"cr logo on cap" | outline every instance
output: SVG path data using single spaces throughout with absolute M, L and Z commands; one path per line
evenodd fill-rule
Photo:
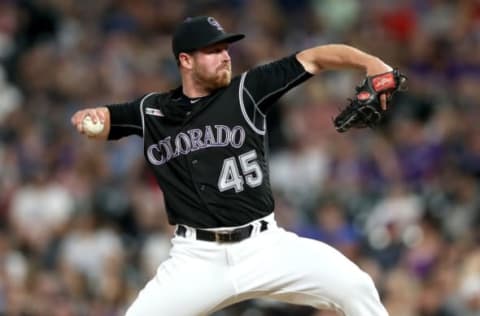
M 224 31 L 223 27 L 220 24 L 216 19 L 212 17 L 208 17 L 207 20 L 209 24 L 217 28 L 217 30 L 222 31 Z

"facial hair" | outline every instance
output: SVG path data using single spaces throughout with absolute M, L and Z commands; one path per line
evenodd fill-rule
M 194 69 L 194 77 L 198 83 L 202 85 L 207 91 L 213 91 L 225 87 L 229 85 L 231 80 L 231 64 L 230 63 L 226 64 L 223 64 L 217 68 L 214 73 L 209 73 L 200 69 Z

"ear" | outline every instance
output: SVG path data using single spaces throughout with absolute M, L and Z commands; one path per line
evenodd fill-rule
M 181 52 L 178 57 L 179 65 L 187 69 L 192 69 L 193 65 L 193 58 L 191 54 Z

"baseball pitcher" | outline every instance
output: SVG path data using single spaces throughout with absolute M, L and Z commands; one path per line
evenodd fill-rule
M 384 83 L 376 88 L 374 102 L 382 112 L 399 83 L 393 69 L 378 58 L 346 45 L 327 45 L 311 48 L 262 66 L 256 67 L 232 78 L 231 59 L 228 50 L 230 44 L 242 39 L 245 35 L 227 33 L 213 17 L 201 16 L 187 19 L 179 24 L 173 36 L 172 49 L 181 75 L 182 86 L 167 92 L 153 92 L 131 102 L 81 110 L 74 114 L 71 121 L 79 132 L 95 139 L 113 140 L 132 135 L 143 137 L 145 158 L 164 193 L 169 222 L 176 227 L 169 259 L 159 265 L 156 275 L 147 283 L 127 311 L 128 316 L 162 315 L 171 316 L 185 316 L 208 315 L 229 305 L 252 298 L 268 298 L 295 304 L 309 305 L 319 309 L 331 309 L 348 316 L 387 316 L 371 278 L 356 265 L 333 248 L 321 242 L 302 238 L 277 226 L 274 214 L 274 202 L 269 182 L 266 141 L 266 116 L 274 102 L 291 89 L 323 70 L 345 68 L 354 68 L 365 72 L 368 78 L 381 77 Z M 350 127 L 363 126 L 361 113 L 353 111 L 352 117 L 339 120 L 337 128 L 341 132 Z

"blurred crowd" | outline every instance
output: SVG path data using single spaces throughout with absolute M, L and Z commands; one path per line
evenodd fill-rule
M 365 74 L 358 71 L 329 71 L 315 77 L 282 98 L 268 116 L 271 182 L 275 193 L 277 221 L 285 228 L 334 246 L 372 275 L 391 316 L 480 316 L 480 124 L 475 122 L 480 116 L 480 3 L 476 0 L 174 0 L 0 0 L 0 315 L 25 316 L 121 315 L 168 253 L 173 229 L 166 221 L 162 195 L 144 161 L 141 138 L 135 137 L 107 143 L 95 142 L 79 136 L 70 125 L 70 116 L 80 108 L 129 101 L 151 91 L 163 91 L 179 85 L 179 75 L 171 52 L 170 35 L 175 25 L 189 15 L 212 15 L 229 31 L 246 33 L 247 39 L 230 47 L 235 74 L 317 44 L 346 43 L 378 56 L 409 76 L 409 91 L 397 94 L 381 127 L 338 134 L 330 121 Z M 219 316 L 328 315 L 332 313 L 259 300 L 242 303 L 215 314 Z

